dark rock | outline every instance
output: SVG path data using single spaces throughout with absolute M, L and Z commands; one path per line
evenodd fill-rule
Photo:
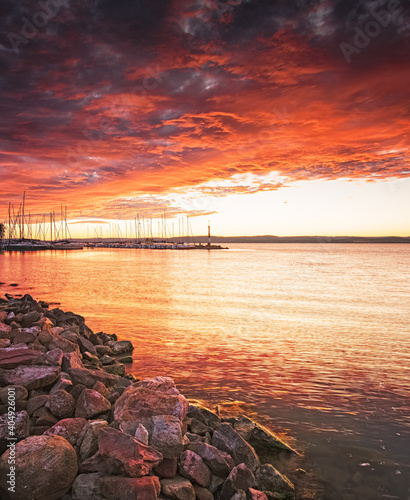
M 65 339 L 60 336 L 56 336 L 50 343 L 48 347 L 50 351 L 51 350 L 55 348 L 59 348 L 60 349 L 65 353 L 76 352 L 74 353 L 80 354 L 79 346 L 75 343 L 74 343 L 69 340 Z
M 73 415 L 76 403 L 72 395 L 64 390 L 57 390 L 50 393 L 49 402 L 50 410 L 53 415 L 59 419 L 63 419 L 71 417 Z
M 247 500 L 247 496 L 244 490 L 239 489 L 231 498 L 231 500 Z
M 40 320 L 42 316 L 42 314 L 36 311 L 31 311 L 24 315 L 21 321 L 21 325 L 24 329 L 25 328 L 31 327 L 34 323 Z
M 26 346 L 23 348 L 15 348 L 11 347 L 0 350 L 0 368 L 4 369 L 8 369 L 17 368 L 21 365 L 32 365 L 36 363 L 40 363 L 45 361 L 44 355 L 41 351 L 31 350 Z
M 190 442 L 204 442 L 204 437 L 199 435 L 188 432 L 184 435 L 189 439 Z
M 39 342 L 46 347 L 49 347 L 50 344 L 56 336 L 55 334 L 48 330 L 43 330 L 39 333 L 38 338 Z
M 96 420 L 94 421 L 90 421 L 84 436 L 81 443 L 80 452 L 80 457 L 82 462 L 88 459 L 98 451 L 98 438 L 100 433 L 102 429 L 108 427 L 108 423 L 103 420 Z
M 195 500 L 196 497 L 194 488 L 190 481 L 184 478 L 178 476 L 173 479 L 163 479 L 160 481 L 161 487 L 161 492 L 167 497 L 176 500 Z
M 58 418 L 57 418 L 44 408 L 42 409 L 46 411 L 41 412 L 43 413 L 39 416 L 36 422 L 36 426 L 46 426 L 51 427 L 57 423 L 58 422 Z
M 193 443 L 188 445 L 187 449 L 192 451 L 201 457 L 211 470 L 213 474 L 223 477 L 227 477 L 234 466 L 232 458 L 225 452 L 219 450 L 215 447 L 201 442 Z
M 134 348 L 131 341 L 125 340 L 124 341 L 120 341 L 116 342 L 111 346 L 113 354 L 122 354 L 133 350 Z
M 37 334 L 27 329 L 18 329 L 14 335 L 12 335 L 12 340 L 13 344 L 23 343 L 27 344 L 33 342 L 38 339 L 37 338 Z
M 108 400 L 104 397 L 98 392 L 94 390 L 90 389 L 84 389 L 78 399 L 75 408 L 75 414 L 76 418 L 80 417 L 81 418 L 89 419 L 94 418 L 110 410 L 111 409 L 111 405 Z
M 251 470 L 254 471 L 260 464 L 258 457 L 253 449 L 233 428 L 229 423 L 221 423 L 213 433 L 212 441 L 212 445 L 221 450 L 230 454 L 236 465 L 243 463 Z
M 70 391 L 70 393 L 74 398 L 77 401 L 84 389 L 86 389 L 86 386 L 82 384 L 76 384 Z
M 104 370 L 108 373 L 120 376 L 124 376 L 125 374 L 125 365 L 124 365 L 117 362 L 111 365 L 104 366 Z
M 60 367 L 44 366 L 22 366 L 11 370 L 0 371 L 0 382 L 4 385 L 21 385 L 25 387 L 29 390 L 47 386 L 53 383 L 58 377 L 60 373 Z
M 112 350 L 109 346 L 99 345 L 95 345 L 95 350 L 96 348 L 97 355 L 102 356 L 112 354 Z
M 133 363 L 133 360 L 132 356 L 126 356 L 121 358 L 120 357 L 119 362 L 121 363 L 130 364 L 128 363 Z
M 70 368 L 68 372 L 74 384 L 82 384 L 91 389 L 97 381 L 101 382 L 107 387 L 115 386 L 119 379 L 119 377 L 115 375 L 112 375 L 102 371 L 84 369 L 76 368 Z
M 15 400 L 18 401 L 26 400 L 28 397 L 28 392 L 26 388 L 22 386 L 18 385 L 11 385 L 4 387 L 0 388 L 0 402 L 6 404 L 8 403 L 9 392 L 11 395 L 12 393 Z
M 204 436 L 206 433 L 212 431 L 212 428 L 204 424 L 199 420 L 195 418 L 192 418 L 191 421 L 190 425 L 190 429 L 192 433 Z
M 53 366 L 61 366 L 63 358 L 63 353 L 61 349 L 57 348 L 56 349 L 52 349 L 52 350 L 47 352 L 46 357 L 49 363 Z
M 164 458 L 170 458 L 168 459 L 176 458 L 181 454 L 184 448 L 181 429 L 181 423 L 178 417 L 170 415 L 160 415 L 156 416 L 153 416 L 151 420 L 153 426 L 149 441 L 151 446 L 158 450 L 162 454 Z
M 210 491 L 209 489 L 202 487 L 197 484 L 193 484 L 196 496 L 196 500 L 214 500 L 214 496 Z
M 76 368 L 84 369 L 84 367 L 81 356 L 76 352 L 70 352 L 72 353 L 67 353 L 63 354 L 62 367 L 64 371 L 68 371 L 69 369 Z
M 287 477 L 281 474 L 276 468 L 269 464 L 263 464 L 256 470 L 255 475 L 258 485 L 261 490 L 268 490 L 268 491 L 281 493 L 286 492 L 294 492 L 294 487 Z
M 154 469 L 155 474 L 165 479 L 170 479 L 175 478 L 176 474 L 177 474 L 178 462 L 177 458 L 174 458 L 170 459 L 164 458 L 162 462 Z
M 49 395 L 41 395 L 39 396 L 33 397 L 28 400 L 27 407 L 27 411 L 30 417 L 31 416 L 32 416 L 36 410 L 40 408 L 45 406 L 49 399 Z
M 260 448 L 270 449 L 285 450 L 292 453 L 297 453 L 292 448 L 282 441 L 280 439 L 267 429 L 257 424 L 256 423 L 248 438 L 249 443 L 253 446 Z
M 0 458 L 0 491 L 4 500 L 57 500 L 69 490 L 76 477 L 78 469 L 76 453 L 71 445 L 64 439 L 58 436 L 31 436 L 16 444 L 15 450 L 15 469 L 16 481 L 15 492 L 8 492 L 7 475 L 10 471 L 10 466 L 8 462 L 10 455 L 10 450 L 6 451 Z
M 97 355 L 97 351 L 95 347 L 90 341 L 83 337 L 79 337 L 79 341 L 78 342 L 82 353 L 88 352 L 95 356 Z
M 178 466 L 178 470 L 181 476 L 185 477 L 195 482 L 201 486 L 205 487 L 209 486 L 211 479 L 211 471 L 199 455 L 189 450 L 187 450 L 182 453 L 180 457 Z
M 208 488 L 214 495 L 220 490 L 225 480 L 225 479 L 215 475 L 212 475 L 210 484 Z
M 228 500 L 239 490 L 247 491 L 250 488 L 256 487 L 257 483 L 254 475 L 250 469 L 243 463 L 242 463 L 233 468 L 232 470 L 222 487 L 221 494 L 221 500 Z
M 100 363 L 101 362 L 103 366 L 106 366 L 114 364 L 116 360 L 113 358 L 107 355 L 103 355 L 100 359 Z
M 98 473 L 80 474 L 75 481 L 72 490 L 72 496 L 73 500 L 156 500 L 159 494 L 160 486 L 158 478 L 153 477 L 130 478 L 118 476 L 105 476 Z

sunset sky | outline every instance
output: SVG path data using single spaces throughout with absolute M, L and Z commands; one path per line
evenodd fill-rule
M 209 219 L 216 235 L 276 234 L 281 235 L 410 235 L 410 10 L 408 1 L 348 0 L 319 1 L 297 0 L 115 0 L 1 0 L 0 9 L 0 220 L 6 219 L 9 202 L 18 206 L 25 190 L 28 208 L 34 215 L 60 209 L 60 203 L 67 205 L 73 236 L 84 236 L 88 220 L 90 229 L 140 217 L 158 217 L 166 210 L 167 218 L 189 216 L 194 234 L 204 234 Z

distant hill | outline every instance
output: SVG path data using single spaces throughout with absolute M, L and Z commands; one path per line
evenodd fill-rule
M 334 237 L 322 236 L 294 236 L 282 237 L 270 235 L 263 235 L 259 236 L 250 236 L 224 237 L 212 236 L 212 242 L 217 243 L 340 243 L 406 243 L 410 244 L 410 237 L 399 237 L 395 236 L 377 237 L 338 236 Z M 207 241 L 207 236 L 199 236 L 195 237 L 195 241 L 203 243 Z
M 316 243 L 320 244 L 329 243 L 345 244 L 360 243 L 379 244 L 383 243 L 396 244 L 410 244 L 410 236 L 406 237 L 391 236 L 377 237 L 338 236 L 290 236 L 282 237 L 271 235 L 262 235 L 260 236 L 229 236 L 225 237 L 219 236 L 212 236 L 211 239 L 212 244 L 245 243 Z M 198 243 L 207 243 L 207 235 L 203 236 L 194 236 L 193 241 L 192 237 L 188 240 Z M 176 237 L 166 239 L 166 241 L 187 241 L 187 237 L 183 238 Z M 101 240 L 92 238 L 88 240 L 84 239 L 79 239 L 75 241 L 83 242 L 87 241 L 92 242 L 97 242 Z M 158 241 L 161 238 L 154 238 Z M 110 240 L 115 242 L 115 239 Z M 134 241 L 131 237 L 130 240 Z

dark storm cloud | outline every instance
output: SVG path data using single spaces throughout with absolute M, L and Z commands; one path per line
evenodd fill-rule
M 104 186 L 119 181 L 111 188 L 114 196 L 128 189 L 162 189 L 247 171 L 266 172 L 274 168 L 291 177 L 329 177 L 382 175 L 407 175 L 408 117 L 404 111 L 409 102 L 408 86 L 403 84 L 409 59 L 409 2 L 404 0 L 224 0 L 43 0 L 3 0 L 0 4 L 0 167 L 9 174 L 10 192 L 15 193 L 25 178 L 31 189 L 41 192 L 40 180 L 49 179 L 48 190 L 78 189 L 82 186 Z

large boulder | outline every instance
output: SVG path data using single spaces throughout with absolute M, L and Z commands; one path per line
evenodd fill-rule
M 100 472 L 109 474 L 122 475 L 133 477 L 140 477 L 149 474 L 151 470 L 161 462 L 163 458 L 159 452 L 148 446 L 144 445 L 131 436 L 115 429 L 111 428 L 106 428 L 101 430 L 98 440 L 98 452 L 82 464 L 82 471 L 87 472 Z
M 251 470 L 255 471 L 260 464 L 259 459 L 255 451 L 233 428 L 229 423 L 221 423 L 214 432 L 212 438 L 212 445 L 221 450 L 225 451 L 231 455 L 236 465 L 243 463 Z
M 124 432 L 134 435 L 139 423 L 149 428 L 151 418 L 160 415 L 169 415 L 177 418 L 181 423 L 185 417 L 188 409 L 188 401 L 173 387 L 167 388 L 166 392 L 156 389 L 152 389 L 142 386 L 134 385 L 127 388 L 117 400 L 114 409 L 114 418 Z
M 213 446 L 202 442 L 193 442 L 188 445 L 187 449 L 192 451 L 201 457 L 209 468 L 211 469 L 212 473 L 219 476 L 224 477 L 228 476 L 234 465 L 233 461 L 229 454 L 220 450 Z
M 256 470 L 255 475 L 258 484 L 260 489 L 278 493 L 289 492 L 294 492 L 294 486 L 288 478 L 280 473 L 276 468 L 269 464 L 263 464 Z
M 75 481 L 72 490 L 72 496 L 73 500 L 156 500 L 160 492 L 160 486 L 158 478 L 153 476 L 149 477 L 134 478 L 130 478 L 118 476 L 105 476 L 98 473 L 92 473 L 90 474 L 80 474 Z
M 77 401 L 75 408 L 75 416 L 80 418 L 91 419 L 97 417 L 105 412 L 110 411 L 111 407 L 111 403 L 103 396 L 98 392 L 92 389 L 84 389 Z
M 196 496 L 194 488 L 192 484 L 188 479 L 178 476 L 173 479 L 164 479 L 160 481 L 161 485 L 161 490 L 162 494 L 169 498 L 176 500 L 195 500 Z
M 243 463 L 242 463 L 233 468 L 223 485 L 220 496 L 221 500 L 229 500 L 238 490 L 242 490 L 246 492 L 249 488 L 253 488 L 257 485 L 255 477 L 251 470 Z
M 56 381 L 61 371 L 60 367 L 50 366 L 35 365 L 33 366 L 22 366 L 9 370 L 0 370 L 0 384 L 5 385 L 22 385 L 28 390 L 41 388 L 49 385 Z
M 204 487 L 208 487 L 210 483 L 212 474 L 209 468 L 202 459 L 201 457 L 192 451 L 186 450 L 181 454 L 179 463 L 178 468 L 180 475 L 189 479 Z
M 0 488 L 1 498 L 5 500 L 58 500 L 70 489 L 76 477 L 78 469 L 76 453 L 70 443 L 60 436 L 31 436 L 15 445 L 15 450 L 9 449 L 0 457 Z M 14 460 L 15 473 L 14 490 L 10 492 L 7 474 L 10 474 L 10 460 Z

